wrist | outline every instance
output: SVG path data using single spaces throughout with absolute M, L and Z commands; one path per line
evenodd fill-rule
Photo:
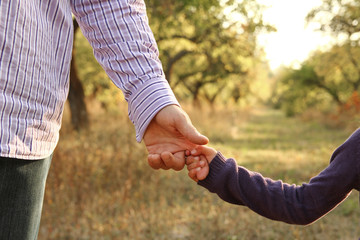
M 210 164 L 212 160 L 216 157 L 217 153 L 218 153 L 214 148 L 206 147 L 206 151 L 207 151 L 205 155 L 208 163 Z

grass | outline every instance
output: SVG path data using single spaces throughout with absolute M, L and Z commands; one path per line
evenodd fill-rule
M 359 223 L 358 195 L 355 191 L 338 207 L 326 216 L 309 226 L 295 226 L 268 220 L 243 207 L 228 204 L 190 180 L 185 169 L 181 172 L 152 170 L 147 164 L 145 147 L 135 142 L 134 129 L 127 117 L 125 105 L 120 107 L 120 114 L 105 113 L 97 107 L 92 105 L 91 118 L 91 129 L 78 133 L 72 131 L 69 122 L 68 111 L 66 111 L 60 141 L 55 153 L 48 179 L 39 239 L 54 239 L 61 240 L 86 239 L 163 240 L 173 239 L 226 240 L 259 239 L 355 239 L 360 236 Z M 254 171 L 259 171 L 265 176 L 297 184 L 307 181 L 328 165 L 332 151 L 345 140 L 354 129 L 343 129 L 329 128 L 319 123 L 291 118 L 286 118 L 281 112 L 264 108 L 250 109 L 240 109 L 233 107 L 196 110 L 189 106 L 184 106 L 199 130 L 211 139 L 210 145 L 221 151 L 225 156 L 237 158 L 238 163 Z

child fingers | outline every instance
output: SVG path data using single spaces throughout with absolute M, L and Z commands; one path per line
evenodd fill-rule
M 201 164 L 198 157 L 192 157 L 191 159 L 187 160 L 187 169 L 189 170 L 199 167 L 201 167 Z
M 188 165 L 194 163 L 195 162 L 199 162 L 200 158 L 196 156 L 195 157 L 193 156 L 188 156 L 186 160 L 186 164 Z
M 191 169 L 193 170 L 189 170 L 188 175 L 190 178 L 197 182 L 198 181 L 197 176 L 197 170 L 195 169 Z
M 196 172 L 196 178 L 199 180 L 204 180 L 207 176 L 209 172 L 208 166 L 207 166 L 203 168 L 202 168 Z
M 199 146 L 195 148 L 190 151 L 191 155 L 195 156 L 199 156 L 201 153 Z
M 188 171 L 201 167 L 200 164 L 200 162 L 194 162 L 194 163 L 187 165 L 187 167 Z
M 207 164 L 207 160 L 205 156 L 204 155 L 200 155 L 199 157 L 199 161 L 203 163 L 204 166 L 206 162 Z

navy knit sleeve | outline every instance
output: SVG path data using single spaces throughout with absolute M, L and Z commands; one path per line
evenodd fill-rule
M 210 164 L 210 171 L 208 177 L 204 180 L 199 182 L 200 185 L 206 188 L 211 192 L 218 194 L 221 199 L 232 204 L 245 205 L 257 213 L 270 219 L 281 221 L 292 224 L 297 224 L 306 225 L 318 219 L 330 211 L 345 199 L 353 189 L 359 189 L 360 184 L 359 177 L 360 147 L 360 130 L 358 130 L 342 145 L 333 153 L 329 166 L 307 183 L 297 186 L 284 183 L 280 180 L 276 181 L 264 177 L 259 173 L 253 172 L 237 165 L 235 159 L 227 159 L 219 152 Z

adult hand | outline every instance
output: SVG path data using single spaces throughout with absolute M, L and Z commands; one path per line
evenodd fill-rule
M 182 170 L 185 164 L 185 150 L 192 149 L 198 145 L 203 145 L 208 143 L 208 138 L 200 134 L 192 124 L 190 119 L 186 113 L 179 107 L 175 105 L 170 105 L 160 110 L 150 123 L 144 135 L 143 139 L 148 152 L 148 162 L 151 167 L 155 169 L 167 169 Z

